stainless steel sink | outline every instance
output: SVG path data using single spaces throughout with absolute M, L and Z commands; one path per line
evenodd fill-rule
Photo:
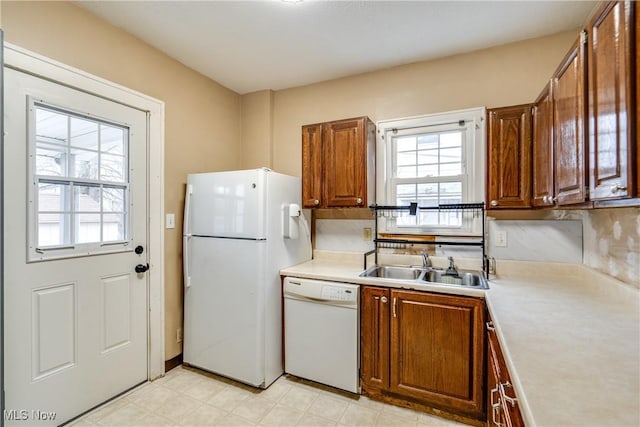
M 418 280 L 422 274 L 424 270 L 416 267 L 394 266 L 373 266 L 359 275 L 362 277 L 372 277 L 401 280 Z
M 420 280 L 427 282 L 452 285 L 473 287 L 485 289 L 488 289 L 488 285 L 483 276 L 479 273 L 458 271 L 458 275 L 447 275 L 444 270 L 433 269 L 429 269 Z
M 485 289 L 489 288 L 488 284 L 482 274 L 478 272 L 463 271 L 459 270 L 457 275 L 448 275 L 445 270 L 434 268 L 430 268 L 424 269 L 419 267 L 399 266 L 383 266 L 371 267 L 360 274 L 360 277 L 380 278 L 407 281 L 413 281 L 417 283 L 428 283 Z

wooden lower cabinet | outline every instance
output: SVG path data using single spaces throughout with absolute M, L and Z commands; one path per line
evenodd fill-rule
M 484 419 L 484 300 L 475 298 L 380 288 L 365 286 L 362 291 L 362 322 L 361 326 L 362 346 L 362 386 L 365 394 L 376 396 L 386 396 L 396 401 L 402 399 L 475 419 Z
M 487 340 L 488 344 L 487 353 L 487 427 L 522 427 L 525 425 L 519 408 L 518 403 L 500 346 L 497 337 L 496 333 L 490 320 L 487 324 Z

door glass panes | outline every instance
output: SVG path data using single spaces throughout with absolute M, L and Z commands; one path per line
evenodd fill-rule
M 39 248 L 108 242 L 126 241 L 129 237 L 127 220 L 129 216 L 128 199 L 129 188 L 128 173 L 128 128 L 36 104 L 34 110 L 35 128 L 34 155 L 34 169 L 37 192 L 36 202 L 36 241 Z

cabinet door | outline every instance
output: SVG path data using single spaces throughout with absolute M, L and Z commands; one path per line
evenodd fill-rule
M 584 42 L 583 34 L 574 44 L 570 51 L 553 77 L 553 103 L 554 119 L 553 123 L 554 133 L 554 152 L 555 192 L 558 205 L 581 203 L 586 200 L 585 152 L 585 84 Z
M 326 207 L 350 207 L 365 206 L 366 200 L 366 184 L 367 164 L 365 156 L 366 152 L 367 124 L 364 118 L 353 119 L 330 122 L 323 125 L 323 138 L 325 166 L 324 172 L 325 188 Z
M 392 301 L 391 338 L 391 391 L 397 393 L 419 399 L 433 405 L 476 416 L 484 413 L 483 385 L 484 349 L 484 313 L 482 300 L 471 298 L 393 290 L 391 293 Z
M 532 204 L 537 207 L 554 206 L 554 190 L 553 149 L 553 104 L 551 90 L 551 85 L 549 82 L 544 89 L 533 106 L 532 117 L 532 156 L 533 160 L 532 185 Z
M 308 208 L 319 207 L 322 202 L 322 182 L 323 178 L 322 169 L 323 161 L 322 138 L 321 127 L 319 123 L 314 125 L 307 125 L 302 127 L 302 201 L 303 207 Z
M 489 208 L 526 208 L 531 206 L 531 105 L 523 105 L 519 106 L 508 107 L 489 110 L 488 143 L 488 163 L 487 167 Z
M 389 386 L 389 300 L 390 293 L 389 289 L 366 286 L 362 288 L 361 309 L 361 376 L 364 387 L 372 387 L 386 390 Z
M 486 410 L 487 414 L 487 427 L 504 427 L 504 416 L 501 404 L 498 385 L 499 384 L 498 363 L 493 352 L 491 350 L 490 345 L 487 353 L 487 406 Z
M 514 391 L 504 357 L 499 344 L 495 330 L 488 330 L 487 337 L 488 346 L 487 351 L 489 360 L 488 381 L 488 402 L 498 407 L 492 407 L 487 417 L 490 426 L 497 425 L 496 421 L 502 423 L 501 425 L 505 427 L 524 427 L 524 423 Z
M 633 2 L 607 2 L 602 5 L 588 25 L 589 130 L 590 176 L 590 199 L 595 200 L 627 197 L 634 192 L 633 174 L 629 167 L 634 168 L 632 153 L 634 141 L 632 137 L 633 115 L 633 51 L 632 26 Z

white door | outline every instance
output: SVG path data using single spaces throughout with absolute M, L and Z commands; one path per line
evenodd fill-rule
M 10 69 L 5 69 L 5 158 L 4 162 L 5 292 L 4 306 L 5 350 L 5 421 L 10 425 L 58 425 L 147 379 L 147 278 L 145 272 L 134 273 L 135 266 L 147 266 L 147 140 L 146 113 L 93 95 Z

